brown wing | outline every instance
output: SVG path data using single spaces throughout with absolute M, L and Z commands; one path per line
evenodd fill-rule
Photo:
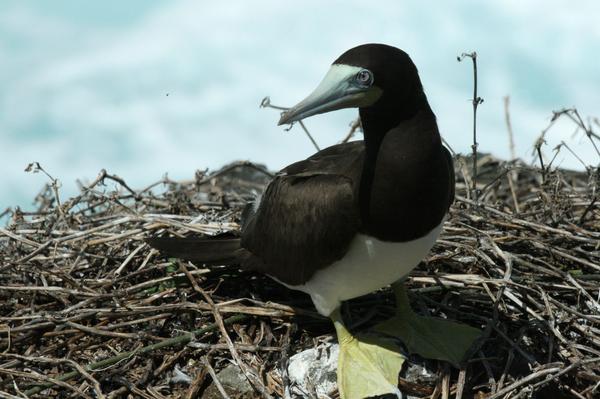
M 245 267 L 267 273 L 286 284 L 295 285 L 304 283 L 318 270 L 343 257 L 358 229 L 360 221 L 357 203 L 357 195 L 364 150 L 363 142 L 353 142 L 327 148 L 307 159 L 288 166 L 269 184 L 256 211 L 247 216 L 242 234 L 242 246 L 251 254 L 244 263 Z

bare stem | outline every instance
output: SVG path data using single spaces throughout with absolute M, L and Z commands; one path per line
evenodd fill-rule
M 270 108 L 278 110 L 285 111 L 289 109 L 290 108 L 280 106 L 272 105 L 270 99 L 271 98 L 267 96 L 262 99 L 260 106 L 262 108 Z M 314 138 L 313 138 L 311 134 L 302 121 L 299 121 L 299 123 L 305 133 L 317 151 L 320 151 L 320 148 Z M 286 131 L 290 129 L 294 125 L 292 124 Z
M 211 331 L 219 329 L 219 325 L 215 323 L 194 331 L 172 338 L 166 339 L 157 343 L 132 351 L 122 353 L 116 356 L 93 363 L 85 367 L 85 371 L 92 371 L 111 366 L 121 361 L 137 354 L 147 353 L 162 348 L 166 347 L 186 344 L 191 341 L 196 337 Z M 36 386 L 24 392 L 28 396 L 33 395 L 53 386 L 54 382 Z M 75 370 L 56 378 L 59 381 L 66 381 L 72 378 L 76 377 L 81 374 L 79 370 Z M 223 321 L 226 324 L 232 324 L 243 320 L 248 316 L 242 315 L 235 315 Z
M 505 95 L 504 99 L 505 121 L 506 122 L 507 130 L 509 138 L 509 148 L 511 156 L 511 160 L 516 159 L 516 153 L 515 149 L 514 136 L 512 126 L 509 109 L 510 101 L 510 97 Z
M 310 133 L 303 122 L 304 121 L 299 121 L 299 123 L 305 133 L 317 151 L 320 151 L 320 147 L 319 146 Z
M 472 148 L 473 166 L 472 191 L 474 200 L 477 201 L 477 154 L 478 144 L 477 140 L 476 119 L 478 105 L 483 103 L 483 99 L 477 95 L 478 82 L 477 75 L 477 55 L 476 51 L 471 53 L 463 53 L 456 58 L 460 62 L 466 57 L 471 58 L 473 66 L 473 78 L 474 82 L 472 103 L 473 107 L 473 143 L 471 147 Z
M 346 136 L 345 137 L 341 142 L 341 143 L 345 143 L 347 142 L 353 137 L 357 130 L 361 130 L 362 126 L 360 117 L 357 117 L 350 125 L 350 129 Z

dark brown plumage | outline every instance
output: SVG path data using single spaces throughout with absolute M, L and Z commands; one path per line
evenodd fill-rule
M 214 245 L 168 238 L 154 238 L 147 241 L 154 247 L 176 256 L 212 263 L 221 259 L 226 263 L 239 263 L 241 267 L 263 272 L 289 285 L 302 284 L 311 278 L 315 272 L 344 257 L 353 238 L 360 233 L 385 241 L 403 242 L 422 237 L 441 223 L 454 198 L 454 173 L 451 156 L 442 145 L 435 117 L 429 106 L 415 66 L 405 52 L 389 46 L 371 44 L 353 48 L 341 56 L 334 63 L 369 69 L 381 94 L 373 104 L 359 108 L 365 140 L 331 146 L 306 159 L 290 165 L 277 174 L 265 190 L 259 205 L 246 212 L 240 239 L 222 240 L 222 244 Z

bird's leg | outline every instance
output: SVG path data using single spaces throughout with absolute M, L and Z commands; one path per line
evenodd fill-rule
M 348 330 L 343 322 L 339 306 L 330 316 L 334 324 L 339 344 L 339 353 L 337 374 L 338 388 L 342 399 L 356 399 L 387 394 L 396 394 L 400 399 L 402 395 L 398 388 L 398 376 L 404 360 L 403 356 L 399 353 L 400 349 L 388 341 L 377 339 L 372 336 L 353 336 Z
M 396 313 L 394 317 L 375 326 L 374 330 L 400 339 L 411 353 L 416 353 L 425 358 L 443 360 L 458 366 L 481 333 L 479 329 L 460 323 L 438 318 L 417 315 L 411 308 L 403 281 L 399 281 L 392 286 L 396 296 Z
M 330 317 L 334 325 L 339 344 L 340 346 L 345 345 L 349 343 L 355 339 L 352 335 L 347 329 L 344 324 L 341 310 L 341 306 L 335 309 L 331 314 Z

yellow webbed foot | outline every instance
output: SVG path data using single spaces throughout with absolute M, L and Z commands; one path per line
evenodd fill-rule
M 344 326 L 339 309 L 331 315 L 336 329 L 339 345 L 339 356 L 337 373 L 338 387 L 341 399 L 360 399 L 373 396 L 388 394 L 395 394 L 402 398 L 397 386 L 399 373 L 405 359 L 400 353 L 400 348 L 387 340 L 369 336 L 352 336 Z
M 481 331 L 468 325 L 438 318 L 428 317 L 418 315 L 411 309 L 403 283 L 397 283 L 393 285 L 396 296 L 396 316 L 375 326 L 375 331 L 398 338 L 404 343 L 410 353 L 416 353 L 425 358 L 447 361 L 457 367 L 461 362 L 477 338 L 481 335 Z

